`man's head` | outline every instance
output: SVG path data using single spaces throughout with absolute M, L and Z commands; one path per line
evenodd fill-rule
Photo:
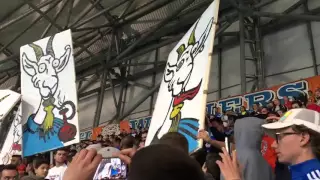
M 188 153 L 188 142 L 186 138 L 181 134 L 177 132 L 169 132 L 165 134 L 160 138 L 159 144 L 165 144 L 179 149 L 186 153 Z
M 170 146 L 162 144 L 157 144 L 146 147 L 140 150 L 133 156 L 129 174 L 128 179 L 129 180 L 176 180 L 180 179 L 187 180 L 204 180 L 204 176 L 200 166 L 197 162 L 190 158 L 188 154 L 180 152 L 182 151 Z
M 281 105 L 280 101 L 277 97 L 276 100 L 275 98 L 273 102 L 275 106 L 277 106 Z
M 280 117 L 280 115 L 276 112 L 272 111 L 268 113 L 268 117 Z
M 302 108 L 300 107 L 302 107 L 302 103 L 299 101 L 293 101 L 292 104 L 292 109 Z
M 221 108 L 219 107 L 216 108 L 216 113 L 220 113 L 219 114 L 221 113 Z
M 268 114 L 269 112 L 268 108 L 267 107 L 263 107 L 261 110 L 261 114 Z
M 16 166 L 12 164 L 8 165 L 3 166 L 1 173 L 1 178 L 0 180 L 13 180 L 17 179 L 18 173 Z
M 218 160 L 222 161 L 221 160 L 221 157 L 217 154 L 209 154 L 206 156 L 206 160 L 205 163 L 203 167 L 203 169 L 206 173 L 210 173 L 213 177 L 215 179 L 220 179 L 220 169 L 216 162 Z
M 141 135 L 141 139 L 142 141 L 146 141 L 147 136 L 148 132 L 149 131 L 144 131 Z
M 54 158 L 56 165 L 60 165 L 66 162 L 68 154 L 68 150 L 64 148 L 60 148 L 62 149 L 59 149 L 55 151 Z
M 211 118 L 210 120 L 212 127 L 214 127 L 218 129 L 222 127 L 223 127 L 223 120 L 222 122 L 221 118 L 217 117 L 213 117 L 215 118 Z
M 43 177 L 43 178 L 47 176 L 49 169 L 50 165 L 49 161 L 45 160 L 47 159 L 39 158 L 37 158 L 33 160 L 33 165 L 35 174 L 39 177 Z
M 121 139 L 119 137 L 115 137 L 113 141 L 113 147 L 118 148 L 120 148 Z
M 11 163 L 10 164 L 16 165 L 16 166 L 20 164 L 22 161 L 22 157 L 19 155 L 13 155 L 11 159 Z
M 275 106 L 274 105 L 273 101 L 271 101 L 267 103 L 267 108 L 271 109 Z
M 135 143 L 135 138 L 130 135 L 129 135 L 125 137 L 121 140 L 120 147 L 121 151 L 123 149 L 133 148 Z
M 258 103 L 254 103 L 252 107 L 254 111 L 258 111 L 260 106 L 260 104 Z
M 289 164 L 291 165 L 300 163 L 314 158 L 319 155 L 320 149 L 320 114 L 312 110 L 304 109 L 292 109 L 283 115 L 278 122 L 268 124 L 264 124 L 263 127 L 266 131 L 266 133 L 274 137 L 275 137 L 276 141 L 272 145 L 276 152 L 278 157 L 279 162 Z

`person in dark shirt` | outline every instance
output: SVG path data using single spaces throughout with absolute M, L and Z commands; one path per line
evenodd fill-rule
M 267 104 L 268 111 L 273 111 L 273 110 L 275 106 L 273 102 L 274 101 L 269 101 Z
M 214 117 L 210 119 L 210 125 L 207 132 L 204 130 L 200 130 L 199 133 L 198 138 L 204 140 L 204 147 L 207 151 L 209 153 L 217 153 L 221 152 L 221 148 L 220 143 L 224 144 L 224 141 L 226 136 L 224 132 L 225 129 L 222 122 L 221 118 L 217 117 Z M 213 142 L 216 145 L 212 145 Z
M 272 111 L 277 112 L 278 110 L 287 111 L 287 108 L 283 105 L 281 103 L 279 99 L 277 98 L 273 101 L 274 103 L 274 109 L 273 107 Z
M 276 160 L 275 171 L 275 180 L 291 180 L 291 177 L 288 166 L 284 164 L 277 161 Z
M 260 104 L 258 103 L 254 103 L 256 104 L 253 104 L 251 113 L 250 114 L 251 116 L 255 116 L 259 114 L 260 114 Z

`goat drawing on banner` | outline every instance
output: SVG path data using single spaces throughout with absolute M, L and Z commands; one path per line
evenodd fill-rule
M 192 100 L 198 93 L 202 83 L 202 78 L 199 82 L 197 86 L 189 89 L 185 89 L 189 81 L 193 71 L 194 65 L 197 55 L 201 53 L 204 50 L 206 42 L 210 33 L 213 22 L 213 18 L 211 18 L 208 23 L 206 28 L 198 40 L 197 41 L 195 35 L 197 27 L 199 20 L 197 21 L 195 26 L 188 40 L 188 44 L 181 44 L 177 50 L 178 57 L 176 61 L 172 62 L 168 61 L 164 74 L 164 82 L 168 84 L 168 91 L 171 92 L 172 97 L 172 101 L 167 113 L 165 119 L 160 127 L 155 134 L 151 143 L 156 143 L 159 139 L 159 134 L 163 134 L 167 132 L 178 132 L 185 136 L 189 143 L 189 152 L 193 152 L 198 146 L 197 139 L 197 135 L 199 127 L 199 120 L 194 118 L 188 117 L 183 117 L 181 111 L 183 107 L 186 100 Z M 169 120 L 171 125 L 169 129 L 163 129 L 165 122 Z
M 26 53 L 22 53 L 22 65 L 24 72 L 30 76 L 34 87 L 38 90 L 41 97 L 37 111 L 33 114 L 31 114 L 23 128 L 23 152 L 24 156 L 32 155 L 35 152 L 42 152 L 54 148 L 63 147 L 63 143 L 73 140 L 77 132 L 77 129 L 75 125 L 68 123 L 68 120 L 72 120 L 76 112 L 76 105 L 71 101 L 65 101 L 65 97 L 59 87 L 59 73 L 63 71 L 68 64 L 71 54 L 71 46 L 66 44 L 64 54 L 60 57 L 56 57 L 52 44 L 55 36 L 51 36 L 48 41 L 45 54 L 40 46 L 33 43 L 28 45 L 34 50 L 36 59 L 32 60 L 29 59 Z

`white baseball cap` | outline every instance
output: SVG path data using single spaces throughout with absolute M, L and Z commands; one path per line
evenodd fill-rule
M 276 122 L 262 125 L 262 126 L 266 131 L 270 130 L 272 131 L 276 130 L 290 127 L 294 125 L 302 125 L 316 132 L 320 133 L 320 114 L 317 112 L 313 110 L 307 109 L 297 108 L 299 109 L 293 109 L 288 111 Z

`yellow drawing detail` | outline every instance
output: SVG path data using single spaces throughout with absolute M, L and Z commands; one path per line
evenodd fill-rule
M 48 132 L 51 128 L 52 130 L 53 125 L 54 117 L 53 111 L 54 107 L 53 105 L 48 105 L 50 106 L 44 107 L 44 112 L 45 110 L 46 114 L 44 121 L 43 128 L 44 132 Z
M 173 111 L 172 109 L 170 116 L 170 119 L 172 119 L 177 116 L 180 112 L 184 104 L 182 103 L 179 104 L 173 107 Z
M 170 119 L 172 120 L 172 123 L 170 127 L 169 132 L 177 132 L 178 130 L 179 122 L 181 119 L 181 110 L 184 104 L 185 103 L 181 103 L 179 104 L 175 106 L 174 105 L 170 115 Z

